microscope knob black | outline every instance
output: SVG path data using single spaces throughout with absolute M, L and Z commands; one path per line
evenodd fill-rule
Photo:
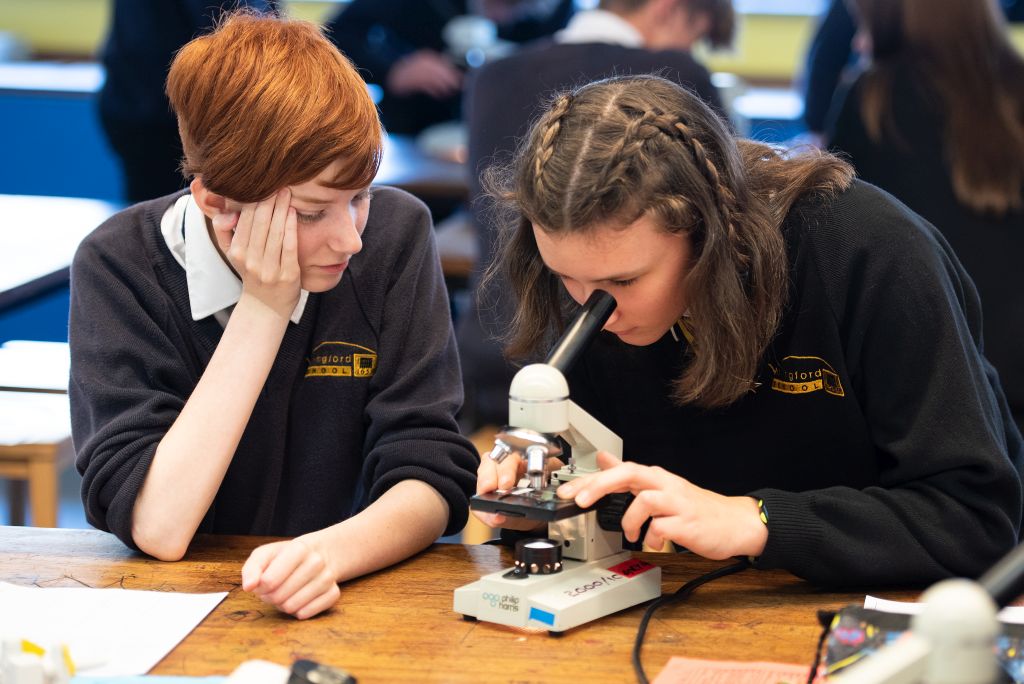
M 598 523 L 603 530 L 622 532 L 621 521 L 622 517 L 634 498 L 632 494 L 625 492 L 609 494 L 601 498 L 596 505 Z

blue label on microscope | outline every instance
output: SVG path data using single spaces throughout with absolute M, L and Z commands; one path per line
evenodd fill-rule
M 536 620 L 550 626 L 554 626 L 554 620 L 555 616 L 551 613 L 539 609 L 535 607 L 530 607 L 529 620 Z

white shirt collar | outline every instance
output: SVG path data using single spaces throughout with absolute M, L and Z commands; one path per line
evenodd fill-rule
M 611 12 L 604 10 L 595 9 L 576 13 L 565 28 L 555 34 L 555 42 L 560 43 L 607 43 L 639 48 L 644 46 L 643 37 L 635 27 L 623 18 Z
M 191 194 L 186 194 L 179 198 L 163 215 L 161 221 L 161 231 L 167 245 L 175 259 L 185 270 L 192 318 L 198 321 L 213 314 L 224 326 L 230 316 L 231 309 L 240 299 L 242 288 L 242 282 L 221 257 L 207 230 L 205 218 Z M 301 290 L 299 300 L 289 319 L 294 323 L 299 323 L 308 298 L 308 291 Z

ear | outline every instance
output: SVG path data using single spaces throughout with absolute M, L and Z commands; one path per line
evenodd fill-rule
M 226 253 L 232 242 L 233 234 L 239 215 L 237 211 L 227 198 L 211 191 L 204 185 L 200 176 L 196 176 L 190 184 L 190 190 L 197 205 L 206 217 L 208 229 L 212 229 L 212 236 L 222 253 Z
M 214 193 L 205 187 L 200 176 L 196 176 L 190 183 L 190 189 L 193 197 L 203 213 L 211 220 L 218 214 L 227 212 L 227 198 L 221 195 Z

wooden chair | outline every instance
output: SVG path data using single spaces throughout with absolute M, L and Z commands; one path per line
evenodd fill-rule
M 67 393 L 68 348 L 66 344 L 11 341 L 0 347 L 0 470 L 0 476 L 9 480 L 10 524 L 23 525 L 26 491 L 30 507 L 30 522 L 36 527 L 57 527 L 59 474 L 72 462 L 70 415 Z
M 467 524 L 462 533 L 462 539 L 464 544 L 477 544 L 485 542 L 497 536 L 497 531 L 489 528 L 474 516 L 470 514 Z M 482 457 L 490 452 L 494 445 L 494 438 L 499 428 L 492 426 L 484 426 L 468 437 Z

